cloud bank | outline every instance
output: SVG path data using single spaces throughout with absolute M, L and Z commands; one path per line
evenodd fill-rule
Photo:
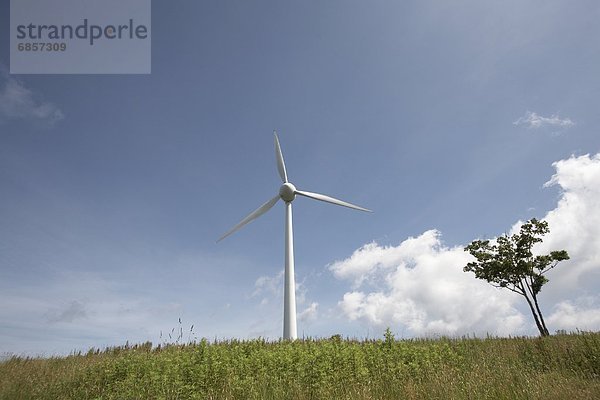
M 448 247 L 443 244 L 439 230 L 429 230 L 418 236 L 408 238 L 397 246 L 381 246 L 376 243 L 369 243 L 358 249 L 349 257 L 329 265 L 330 270 L 336 278 L 350 282 L 351 288 L 338 303 L 338 307 L 347 319 L 378 328 L 389 326 L 403 329 L 410 336 L 481 334 L 489 333 L 499 335 L 536 333 L 521 297 L 513 293 L 494 288 L 461 269 L 472 257 L 460 246 Z M 600 329 L 600 303 L 596 288 L 600 285 L 600 179 L 600 153 L 592 157 L 586 155 L 559 161 L 553 164 L 556 172 L 546 186 L 559 186 L 561 190 L 558 206 L 543 218 L 549 222 L 550 232 L 536 251 L 543 252 L 566 248 L 572 259 L 563 263 L 549 274 L 550 282 L 541 293 L 541 300 L 548 308 L 545 314 L 551 330 Z
M 594 271 L 598 274 L 600 266 L 600 153 L 593 156 L 587 155 L 573 157 L 553 163 L 556 172 L 544 187 L 558 186 L 561 190 L 560 198 L 556 208 L 547 213 L 544 219 L 548 221 L 551 232 L 539 247 L 540 251 L 548 251 L 555 248 L 563 248 L 568 249 L 571 259 L 565 268 L 557 269 L 557 276 L 572 289 L 585 279 L 583 275 Z
M 387 326 L 406 328 L 411 336 L 437 335 L 482 334 L 489 332 L 507 334 L 522 330 L 525 318 L 512 304 L 517 300 L 513 294 L 499 291 L 484 282 L 477 280 L 462 271 L 463 267 L 472 257 L 459 246 L 450 248 L 442 244 L 440 231 L 430 230 L 417 237 L 407 239 L 398 246 L 382 247 L 375 243 L 368 244 L 355 251 L 350 258 L 333 263 L 329 268 L 336 278 L 350 280 L 355 290 L 346 293 L 338 304 L 343 314 L 351 320 L 360 320 L 369 325 L 381 328 Z

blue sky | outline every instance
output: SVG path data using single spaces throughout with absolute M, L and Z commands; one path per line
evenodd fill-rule
M 549 217 L 552 231 L 548 243 L 568 249 L 573 259 L 557 269 L 541 298 L 551 329 L 600 328 L 600 259 L 596 221 L 600 221 L 598 202 L 600 102 L 600 5 L 595 1 L 423 1 L 185 2 L 152 4 L 152 73 L 148 75 L 9 75 L 9 0 L 0 2 L 0 244 L 0 353 L 55 354 L 94 347 L 149 340 L 160 343 L 159 335 L 181 325 L 198 337 L 280 337 L 282 324 L 283 212 L 282 204 L 218 245 L 215 239 L 278 191 L 279 181 L 274 159 L 272 130 L 279 133 L 289 177 L 298 188 L 328 194 L 375 210 L 371 215 L 300 198 L 293 203 L 298 291 L 299 335 L 379 337 L 387 325 L 403 337 L 443 334 L 535 334 L 535 328 L 519 298 L 497 292 L 460 270 L 465 257 L 460 247 L 479 237 L 493 237 L 509 230 L 520 220 Z M 481 316 L 463 325 L 463 312 L 480 303 L 491 304 Z M 456 306 L 447 310 L 439 302 Z

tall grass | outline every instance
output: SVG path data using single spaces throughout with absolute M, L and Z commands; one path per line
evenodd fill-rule
M 0 399 L 403 399 L 600 399 L 600 333 L 579 333 L 541 338 L 514 338 L 410 340 L 394 340 L 390 334 L 383 340 L 360 341 L 344 340 L 337 336 L 330 339 L 269 342 L 264 340 L 209 342 L 203 339 L 198 343 L 152 347 L 151 343 L 95 350 L 62 358 L 38 359 L 14 357 L 0 364 Z

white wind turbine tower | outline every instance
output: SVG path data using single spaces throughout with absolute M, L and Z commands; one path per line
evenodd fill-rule
M 284 302 L 284 316 L 283 339 L 297 339 L 296 312 L 294 266 L 293 236 L 292 219 L 292 202 L 295 198 L 298 195 L 358 210 L 371 212 L 371 210 L 321 194 L 305 191 L 298 190 L 293 184 L 288 181 L 288 177 L 277 134 L 274 132 L 275 148 L 275 153 L 278 171 L 283 183 L 279 190 L 278 195 L 267 201 L 257 209 L 251 213 L 235 226 L 216 241 L 218 242 L 235 232 L 253 220 L 265 213 L 275 205 L 280 198 L 285 202 L 286 215 L 285 230 L 285 271 Z

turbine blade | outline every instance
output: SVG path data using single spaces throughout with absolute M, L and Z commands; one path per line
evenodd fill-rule
M 281 198 L 278 194 L 277 196 L 266 202 L 257 209 L 251 213 L 236 225 L 217 240 L 217 243 L 238 230 L 242 228 L 242 227 L 265 213 L 274 206 L 276 202 Z
M 287 183 L 288 181 L 286 169 L 281 149 L 278 137 L 275 131 L 274 130 L 275 152 L 276 158 L 278 171 L 283 183 Z
M 296 190 L 296 194 L 325 202 L 350 208 L 362 211 L 371 212 L 371 210 L 349 203 L 326 195 L 305 191 Z

